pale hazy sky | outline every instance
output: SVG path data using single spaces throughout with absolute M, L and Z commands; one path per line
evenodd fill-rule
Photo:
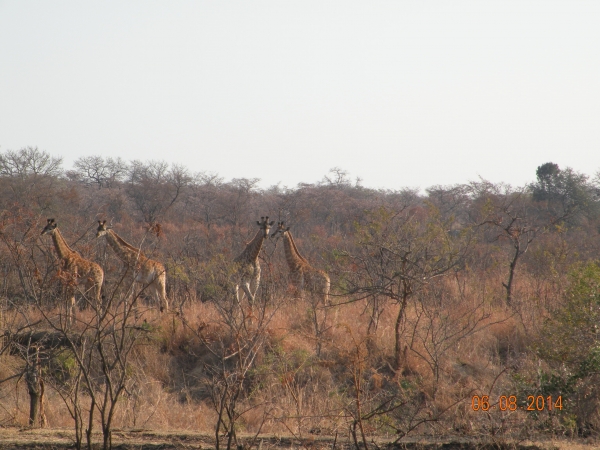
M 32 145 L 64 158 L 67 169 L 81 155 L 121 156 L 126 159 L 158 159 L 185 164 L 193 171 L 215 172 L 226 178 L 260 178 L 264 187 L 280 182 L 285 186 L 318 181 L 334 166 L 340 166 L 369 187 L 395 189 L 467 182 L 478 177 L 520 185 L 534 180 L 536 166 L 549 161 L 590 174 L 600 169 L 600 1 L 350 1 L 46 1 L 0 1 L 0 151 Z

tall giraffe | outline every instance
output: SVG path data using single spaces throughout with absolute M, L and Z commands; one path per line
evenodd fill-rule
M 330 278 L 324 271 L 314 268 L 310 264 L 299 252 L 294 241 L 289 227 L 285 227 L 284 222 L 279 222 L 277 228 L 271 236 L 276 238 L 283 237 L 284 248 L 286 259 L 290 273 L 290 280 L 296 291 L 294 295 L 299 296 L 305 291 L 308 291 L 311 295 L 315 296 L 325 304 L 327 304 L 330 290 Z
M 268 216 L 266 217 L 261 217 L 261 221 L 257 221 L 257 225 L 260 227 L 256 235 L 246 246 L 244 250 L 239 256 L 234 259 L 234 262 L 237 266 L 238 281 L 235 287 L 235 294 L 238 301 L 242 300 L 244 293 L 252 304 L 254 302 L 255 296 L 259 286 L 260 281 L 261 269 L 258 259 L 259 254 L 264 241 L 268 237 L 270 228 L 275 221 L 268 222 Z M 241 295 L 239 291 L 240 285 L 243 291 Z
M 70 248 L 64 239 L 57 226 L 55 219 L 47 219 L 47 223 L 40 235 L 51 235 L 56 251 L 59 257 L 63 262 L 64 271 L 68 274 L 69 278 L 67 288 L 67 322 L 70 326 L 74 319 L 75 297 L 75 286 L 79 287 L 80 284 L 85 284 L 84 296 L 91 291 L 97 307 L 101 307 L 101 289 L 104 277 L 104 273 L 101 267 L 97 264 L 82 257 L 75 251 Z
M 106 220 L 98 221 L 97 238 L 105 236 L 108 243 L 124 264 L 124 270 L 130 275 L 132 282 L 139 282 L 144 286 L 160 307 L 160 312 L 168 311 L 168 300 L 166 294 L 166 273 L 164 265 L 159 262 L 146 257 L 141 250 L 129 244 L 106 225 Z

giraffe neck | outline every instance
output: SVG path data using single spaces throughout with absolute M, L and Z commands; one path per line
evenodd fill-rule
M 137 259 L 142 254 L 139 250 L 128 244 L 113 231 L 109 229 L 106 234 L 107 242 L 113 249 L 117 255 L 124 263 L 129 264 L 132 262 L 130 261 Z
M 253 262 L 257 260 L 265 237 L 263 230 L 259 230 L 253 239 L 246 247 L 246 248 L 242 254 L 240 259 L 244 260 L 248 262 Z
M 130 250 L 135 253 L 138 254 L 142 254 L 141 248 L 137 248 L 130 244 L 121 237 L 115 232 L 111 230 L 108 231 L 111 231 L 118 244 L 122 246 L 126 249 Z
M 299 253 L 292 236 L 289 230 L 284 235 L 284 247 L 286 258 L 287 263 L 291 271 L 293 271 L 308 263 Z
M 76 253 L 70 248 L 62 236 L 57 227 L 52 234 L 53 242 L 57 253 L 59 257 L 64 260 L 70 259 Z

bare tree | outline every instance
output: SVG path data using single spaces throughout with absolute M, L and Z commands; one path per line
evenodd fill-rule
M 7 150 L 4 154 L 0 154 L 0 175 L 24 179 L 31 175 L 60 176 L 62 173 L 62 157 L 54 157 L 45 151 L 41 151 L 36 147 L 28 146 L 17 151 Z
M 531 201 L 531 195 L 527 187 L 519 188 L 513 188 L 509 185 L 501 184 L 494 184 L 483 180 L 479 182 L 472 182 L 469 189 L 474 198 L 473 202 L 472 217 L 475 224 L 479 226 L 484 226 L 489 235 L 488 239 L 492 242 L 508 242 L 510 246 L 509 263 L 507 279 L 502 285 L 506 293 L 506 305 L 511 306 L 514 300 L 515 278 L 517 271 L 517 266 L 522 257 L 529 249 L 533 241 L 548 231 L 553 225 L 558 224 L 571 215 L 574 210 L 570 209 L 563 209 L 559 215 L 540 204 L 536 205 Z
M 348 171 L 342 169 L 338 167 L 335 167 L 330 170 L 328 174 L 324 176 L 322 183 L 326 185 L 340 187 L 346 187 L 351 186 L 351 180 Z M 359 183 L 357 178 L 357 180 L 357 186 Z
M 402 339 L 402 327 L 409 299 L 432 280 L 445 276 L 463 260 L 470 243 L 470 237 L 468 233 L 455 237 L 450 236 L 451 221 L 440 219 L 438 212 L 433 206 L 411 208 L 407 207 L 399 211 L 391 211 L 383 207 L 369 213 L 367 223 L 357 228 L 356 249 L 344 251 L 351 269 L 344 275 L 348 293 L 363 298 L 384 296 L 400 305 L 395 324 L 394 333 L 395 337 L 394 362 L 396 371 L 400 372 L 404 366 Z
M 220 213 L 219 194 L 223 184 L 223 178 L 215 174 L 208 174 L 202 173 L 197 175 L 197 182 L 192 185 L 189 197 L 189 203 L 195 213 L 194 220 L 205 223 L 209 230 L 215 221 L 224 219 Z
M 119 156 L 115 159 L 109 157 L 105 159 L 103 156 L 88 156 L 79 158 L 75 161 L 74 165 L 78 176 L 85 184 L 90 185 L 96 184 L 99 189 L 103 187 L 111 187 L 115 183 L 123 180 L 127 170 L 127 164 Z
M 17 151 L 9 150 L 0 155 L 0 192 L 13 203 L 25 204 L 40 209 L 48 209 L 54 200 L 59 177 L 62 173 L 62 158 L 50 156 L 47 152 L 41 151 L 36 147 L 27 147 Z
M 127 193 L 147 224 L 154 225 L 159 217 L 165 213 L 179 198 L 182 193 L 192 182 L 192 177 L 184 166 L 174 164 L 169 168 L 168 162 L 160 161 L 143 162 L 136 160 L 131 162 L 127 175 Z

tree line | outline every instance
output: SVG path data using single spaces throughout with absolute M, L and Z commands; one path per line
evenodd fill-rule
M 600 310 L 600 271 L 596 267 L 600 218 L 599 179 L 550 162 L 539 165 L 531 183 L 517 187 L 482 179 L 458 185 L 428 187 L 424 193 L 412 189 L 380 190 L 365 188 L 341 168 L 334 168 L 318 182 L 262 189 L 257 178 L 225 180 L 213 173 L 192 173 L 184 166 L 158 161 L 128 161 L 100 156 L 79 157 L 71 170 L 63 170 L 62 160 L 34 147 L 0 153 L 0 252 L 3 346 L 1 355 L 18 355 L 23 363 L 10 373 L 0 373 L 0 381 L 13 382 L 23 372 L 32 401 L 31 423 L 39 422 L 43 380 L 50 382 L 74 418 L 78 445 L 91 444 L 91 429 L 99 422 L 107 449 L 121 398 L 137 399 L 133 393 L 141 384 L 134 362 L 144 346 L 162 336 L 166 341 L 186 340 L 182 347 L 170 347 L 179 368 L 201 363 L 196 401 L 212 405 L 215 415 L 215 440 L 230 448 L 238 443 L 237 429 L 248 424 L 249 410 L 263 415 L 255 434 L 271 423 L 300 434 L 319 426 L 335 428 L 337 413 L 355 446 L 371 447 L 370 436 L 389 432 L 401 437 L 436 426 L 510 432 L 505 416 L 497 415 L 487 423 L 468 408 L 469 394 L 501 388 L 507 391 L 564 397 L 565 411 L 544 411 L 523 421 L 532 430 L 575 435 L 591 434 L 600 424 L 600 394 L 594 385 L 600 370 L 595 318 Z M 255 233 L 254 221 L 266 214 L 291 226 L 295 241 L 311 265 L 329 274 L 331 281 L 330 305 L 306 300 L 304 325 L 297 325 L 310 352 L 285 353 L 286 340 L 273 339 L 275 320 L 290 304 L 288 273 L 276 241 L 264 245 L 260 258 L 265 269 L 256 307 L 250 310 L 231 296 L 234 258 Z M 38 239 L 41 229 L 49 217 L 56 218 L 69 245 L 102 266 L 107 276 L 104 292 L 113 306 L 87 312 L 73 329 L 61 320 L 61 271 L 49 242 Z M 118 276 L 119 260 L 99 243 L 92 231 L 99 220 L 106 220 L 123 236 L 166 267 L 168 295 L 172 302 L 171 320 L 144 311 L 144 288 L 129 293 Z M 338 413 L 305 411 L 298 393 L 321 386 L 308 369 L 325 372 L 340 394 L 326 403 Z M 211 305 L 215 319 L 192 323 L 188 313 L 199 305 Z M 280 399 L 267 398 L 261 384 L 272 375 L 276 381 Z M 344 314 L 359 314 L 361 326 L 352 327 Z M 491 329 L 494 344 L 480 343 Z M 486 361 L 493 370 L 479 368 L 476 358 Z M 280 404 L 283 397 L 295 406 L 288 411 Z M 462 388 L 449 388 L 449 379 L 458 379 Z M 463 345 L 471 359 L 456 352 Z M 50 367 L 59 375 L 47 376 Z

